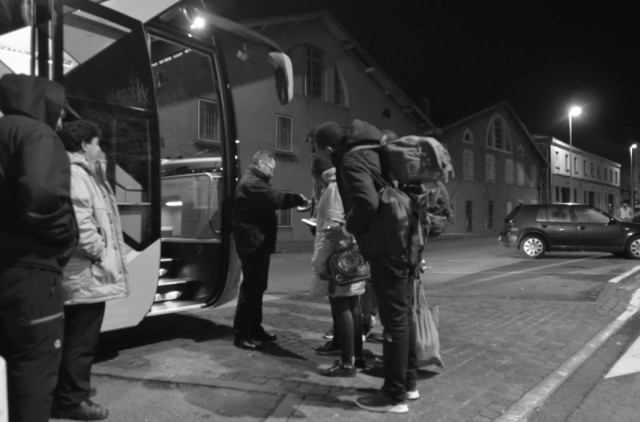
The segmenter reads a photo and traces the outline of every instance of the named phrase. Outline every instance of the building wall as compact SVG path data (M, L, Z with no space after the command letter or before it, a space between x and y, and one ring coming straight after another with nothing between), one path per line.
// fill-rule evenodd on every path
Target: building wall
M226 57L236 107L239 144L239 158L243 172L250 163L251 158L257 149L276 150L276 115L283 115L292 118L292 151L288 153L277 152L278 164L272 183L274 187L302 193L310 198L312 185L310 171L311 156L310 145L304 141L308 133L318 124L331 119L347 129L352 120L357 118L368 121L381 129L390 129L401 135L417 133L418 122L403 113L398 104L389 97L374 80L369 77L362 66L319 21L304 21L293 25L278 25L266 27L262 33L280 45L292 58L295 79L293 100L285 105L280 105L275 97L273 74L262 56L267 52L251 46L246 46L253 59L244 62L232 54ZM325 76L327 100L323 100L304 96L304 44L312 45L324 52L326 72ZM313 241L308 228L299 220L309 214L300 214L292 210L292 227L280 227L278 235L278 249L287 249L287 244ZM346 88L348 102L345 106L332 103L336 66ZM244 49L243 43L230 38L224 40L226 48L232 52ZM255 73L263 76L256 80Z
M540 180L545 164L528 136L521 128L517 120L513 118L507 107L497 107L470 119L466 119L443 130L442 140L449 150L455 167L455 177L449 180L447 186L454 211L454 221L447 226L446 232L487 232L499 230L504 217L517 203L538 203L540 199ZM486 145L491 123L497 119L501 119L510 135L511 143L511 151Z
M575 202L588 204L609 212L616 213L623 199L620 192L621 180L621 165L605 158L577 148L551 137L537 137L536 141L545 156L549 157L550 169L549 202L555 203L564 202ZM569 190L572 185L573 192L569 199Z

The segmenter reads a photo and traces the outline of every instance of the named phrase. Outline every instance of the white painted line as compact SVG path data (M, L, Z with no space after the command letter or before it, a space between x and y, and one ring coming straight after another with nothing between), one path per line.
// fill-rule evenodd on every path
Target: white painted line
M577 353L566 361L557 369L522 397L494 422L525 422L530 414L537 408L541 406L562 383L567 379L606 341L617 331L640 309L640 287L634 293L632 298L626 310L582 347ZM640 266L633 268L634 271L640 268ZM626 274L631 275L628 271Z
M639 337L610 370L604 378L607 379L630 374L640 372L640 339Z
M640 265L638 265L630 270L610 280L609 279L609 283L617 283L623 279L624 279L640 269Z

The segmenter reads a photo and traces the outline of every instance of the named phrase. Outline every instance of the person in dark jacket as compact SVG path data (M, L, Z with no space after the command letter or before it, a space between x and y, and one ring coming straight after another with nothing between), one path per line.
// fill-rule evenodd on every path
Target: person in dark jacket
M262 150L255 153L252 164L245 172L238 185L235 192L232 216L232 227L236 250L242 262L243 281L240 288L234 322L234 346L252 350L258 348L254 341L267 342L276 341L276 335L266 332L262 326L262 297L267 288L270 258L275 249L277 230L277 209L287 209L308 204L307 200L302 194L290 193L274 189L270 184L276 165L276 158L271 152Z
M9 416L11 422L37 422L49 420L53 392L56 385L63 335L62 269L76 246L78 231L70 196L70 166L68 156L54 129L60 126L65 102L64 88L60 85L39 77L8 74L0 78L0 109L4 115L0 120L0 353L7 361Z
M338 172L337 180L345 211L344 232L353 234L365 259L369 262L372 282L378 304L380 320L383 326L383 353L384 383L380 392L373 395L358 398L356 402L359 407L372 411L395 413L409 412L406 400L419 398L416 382L417 374L414 321L410 307L412 291L409 278L413 269L409 254L401 239L376 238L374 228L386 223L378 219L379 192L382 187L383 175L378 151L373 147L380 144L382 133L374 126L360 120L354 120L351 124L349 137L344 137L339 125L334 122L326 122L317 127L315 140L318 147L333 149L332 160Z

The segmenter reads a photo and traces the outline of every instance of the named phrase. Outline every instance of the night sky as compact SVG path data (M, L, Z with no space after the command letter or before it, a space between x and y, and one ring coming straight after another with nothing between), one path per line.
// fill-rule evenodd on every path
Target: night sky
M640 95L640 15L628 1L509 1L458 1L396 0L388 2L349 0L212 0L212 11L236 20L328 9L355 39L416 103L425 97L431 101L431 119L438 126L443 126L504 100L509 102L531 133L552 135L568 143L568 109L573 104L583 106L583 115L573 119L573 145L604 156L624 165L628 164L630 143L640 140L640 107L637 100Z

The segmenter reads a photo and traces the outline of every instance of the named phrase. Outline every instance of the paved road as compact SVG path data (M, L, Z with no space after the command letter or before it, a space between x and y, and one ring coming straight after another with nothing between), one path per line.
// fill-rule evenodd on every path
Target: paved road
M291 280L273 285L265 304L265 326L279 335L278 343L255 353L239 350L231 345L233 305L147 319L139 327L103 335L99 361L94 367L94 383L100 391L96 400L112 409L112 421L285 420L394 420L398 417L361 412L352 402L356 396L381 386L381 368L377 359L381 354L381 345L367 342L368 360L374 367L351 379L328 379L318 375L318 368L332 363L332 358L317 356L311 348L321 342L319 335L331 322L326 298L315 299L287 288L288 283L300 284L291 266L295 260L290 256L282 263ZM419 385L421 399L410 405L410 413L400 420L431 421L513 421L527 417L567 380L597 349L588 352L591 343L625 311L637 283L632 273L617 283L608 283L610 271L621 266L630 269L635 263L596 256L573 256L533 262L520 260L483 266L474 276L486 280L475 284L471 271L475 265L468 264L469 274L459 274L427 288L431 303L440 308L442 353L447 368L440 374L422 370ZM543 279L562 265L547 268L562 259L565 271L598 286L598 295L584 296L579 289L570 298L542 299L535 292L512 297L500 294L500 286L515 293L527 285L520 280ZM489 248L465 247L463 242L448 246L470 254L490 253ZM535 276L514 271L521 266L536 266ZM506 273L504 266L512 265L513 276L491 278ZM465 264L450 262L450 268L464 268ZM434 251L432 271L438 271Z

